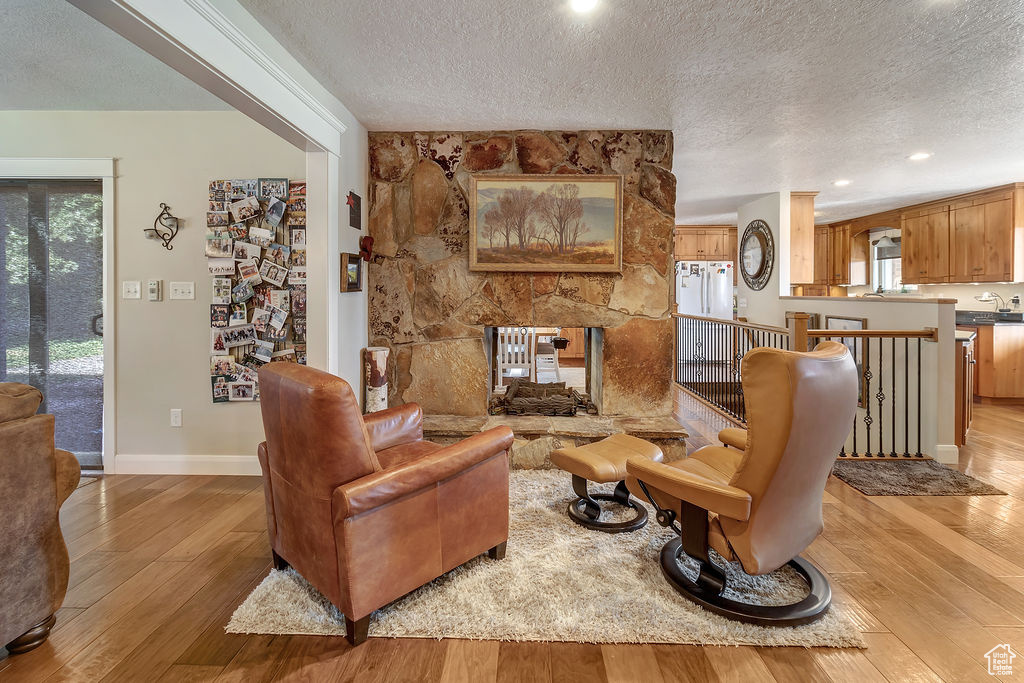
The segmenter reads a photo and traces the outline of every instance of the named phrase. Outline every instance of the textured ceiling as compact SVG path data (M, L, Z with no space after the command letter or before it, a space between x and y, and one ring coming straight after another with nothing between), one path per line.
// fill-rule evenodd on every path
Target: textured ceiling
M0 110L214 110L231 109L228 105L97 21L63 0L0 0L0 63L4 72L0 82Z
M678 222L734 222L737 204L778 189L817 190L821 222L1024 178L1024 0L601 0L597 11L583 20L569 12L567 0L365 0L356 3L331 0L240 0L245 7L369 128L394 130L536 128L671 128L675 134L675 171L679 179ZM936 154L929 161L912 163L905 156L922 149ZM838 177L853 181L847 188L832 187Z

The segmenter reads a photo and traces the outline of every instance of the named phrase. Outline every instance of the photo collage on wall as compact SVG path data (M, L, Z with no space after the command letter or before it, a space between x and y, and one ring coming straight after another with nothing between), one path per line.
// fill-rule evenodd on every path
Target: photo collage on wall
M210 313L211 393L213 403L259 400L258 369L267 362L306 363L306 185L305 181L280 178L214 180L210 182L205 253L212 282L212 300Z

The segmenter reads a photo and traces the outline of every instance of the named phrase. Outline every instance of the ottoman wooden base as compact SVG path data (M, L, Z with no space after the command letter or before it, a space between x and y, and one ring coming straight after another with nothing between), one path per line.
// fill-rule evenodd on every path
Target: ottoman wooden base
M608 533L619 533L637 530L647 523L648 513L643 505L632 499L624 481L626 473L626 461L631 457L647 457L660 463L664 456L658 447L641 439L624 434L616 434L600 441L578 447L559 449L551 453L551 462L572 475L572 488L578 497L568 505L567 511L573 521L588 528ZM601 512L599 501L611 502L636 510L634 518L620 522L598 522ZM588 490L588 481L599 483L618 482L612 494L591 494Z
M572 475L573 490L579 497L568 505L567 511L571 519L577 523L588 528L609 533L630 532L641 528L647 523L648 515L646 508L633 499L625 485L625 481L620 481L612 494L597 493L591 495L587 490L587 480L577 475ZM609 501L636 510L636 515L631 519L620 522L600 522L601 507L597 501Z

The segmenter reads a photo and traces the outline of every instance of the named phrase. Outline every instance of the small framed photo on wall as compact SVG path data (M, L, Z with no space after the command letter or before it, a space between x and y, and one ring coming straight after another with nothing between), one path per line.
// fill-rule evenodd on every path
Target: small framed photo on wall
M361 259L358 254L350 253L341 253L341 279L340 292L350 292L361 291L362 287L362 280Z

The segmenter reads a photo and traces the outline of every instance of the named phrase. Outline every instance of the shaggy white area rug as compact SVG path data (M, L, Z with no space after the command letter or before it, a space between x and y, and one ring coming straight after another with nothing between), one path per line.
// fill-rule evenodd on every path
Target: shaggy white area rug
M660 549L674 534L658 525L650 508L650 521L642 530L617 535L588 530L571 521L564 510L571 499L570 476L562 471L511 471L510 532L506 558L497 562L481 556L372 614L369 636L609 643L660 643L732 645L866 647L857 626L835 604L821 620L805 626L785 628L759 627L732 621L706 611L678 594L663 577L659 563ZM272 572L236 610L226 628L228 633L345 635L344 616L292 569ZM788 567L764 577L749 577L735 566L730 567L731 598L764 604L792 603L806 595L806 585Z

